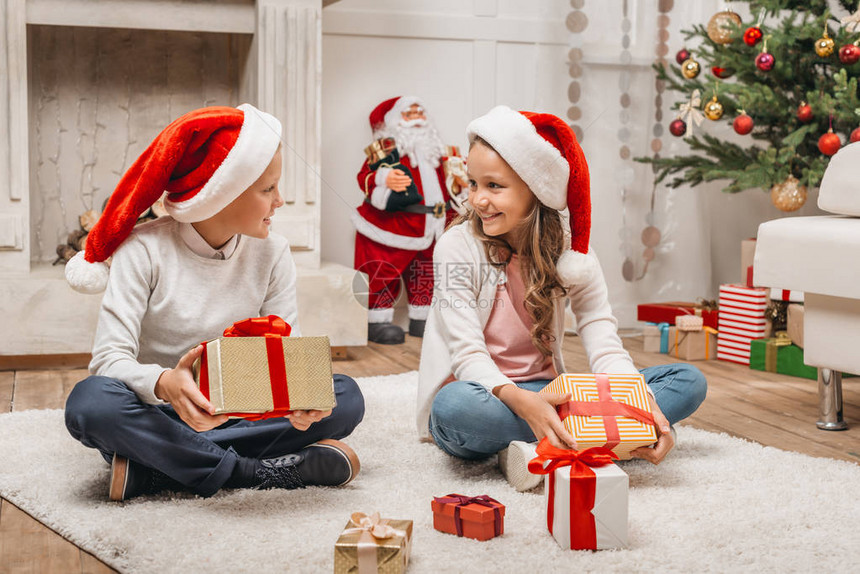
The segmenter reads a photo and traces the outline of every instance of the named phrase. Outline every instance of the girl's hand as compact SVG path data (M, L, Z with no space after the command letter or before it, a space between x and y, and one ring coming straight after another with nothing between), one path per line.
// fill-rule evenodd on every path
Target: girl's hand
M393 191L398 192L402 192L412 183L412 179L401 170L399 169L393 169L387 174L385 183L387 187Z
M305 431L314 423L319 421L331 415L332 411L331 409L326 411L314 410L302 410L294 411L290 414L285 416L290 420L293 427L300 431Z
M163 372L156 383L155 393L158 398L169 403L183 421L196 431L200 432L209 430L227 422L229 417L223 414L219 415L213 415L215 409L199 390L194 380L191 368L195 360L202 354L203 346L199 345L183 356L179 361L176 367Z
M555 447L564 449L577 448L576 441L565 428L556 410L556 406L571 400L571 394L538 393L522 389L513 384L497 386L493 390L494 394L516 414L528 423L537 440L547 437L550 443Z
M670 424L660 409L653 397L649 396L650 401L655 422L655 427L658 440L653 446L641 447L631 451L631 456L635 458L642 458L656 465L660 463L671 450L674 446L674 439L670 431Z

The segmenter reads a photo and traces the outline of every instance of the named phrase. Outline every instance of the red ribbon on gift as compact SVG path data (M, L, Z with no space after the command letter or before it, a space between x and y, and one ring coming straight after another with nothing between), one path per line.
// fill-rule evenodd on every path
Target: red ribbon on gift
M596 549L596 527L592 511L595 500L596 476L592 468L606 466L619 457L606 447L594 447L579 451L554 447L545 436L536 449L537 457L528 462L528 470L534 474L547 474L549 478L547 516L548 531L553 532L555 489L555 470L560 467L570 466L570 506L569 517L570 547L575 550Z
M622 416L632 418L648 425L656 425L652 413L631 405L617 401L611 395L609 374L595 374L595 381L598 393L598 401L570 401L556 407L562 421L570 415L587 416L602 416L603 420L607 441L602 447L612 449L620 443L620 434L615 416Z
M471 504L477 504L492 508L494 512L494 536L500 536L502 522L500 510L501 503L487 495L472 497L454 494L450 494L444 497L434 497L434 501L440 504L455 504L454 511L454 518L456 533L459 537L463 537L463 527L460 512L461 507Z
M284 355L281 339L291 334L291 326L281 318L275 315L270 315L266 317L250 318L237 322L223 331L223 337L250 337L261 336L266 338L266 348L273 402L273 410L263 413L224 413L229 416L238 417L251 421L282 417L291 413ZM199 389L208 401L210 397L209 391L208 370L206 342L202 342L203 350L199 378Z

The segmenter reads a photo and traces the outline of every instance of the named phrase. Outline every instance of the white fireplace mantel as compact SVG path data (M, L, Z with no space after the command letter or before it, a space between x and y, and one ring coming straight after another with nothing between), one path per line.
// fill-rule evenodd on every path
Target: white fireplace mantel
M76 294L64 283L62 267L31 263L31 197L28 104L27 25L78 26L93 28L123 28L236 34L248 57L239 70L238 99L249 102L277 116L283 122L284 162L281 187L286 203L273 220L273 229L289 238L300 272L298 285L301 322L305 334L329 334L333 345L360 345L366 343L366 310L352 295L353 270L320 261L321 29L322 9L330 0L0 0L0 140L0 314L5 328L0 330L0 355L63 354L89 352L101 297Z

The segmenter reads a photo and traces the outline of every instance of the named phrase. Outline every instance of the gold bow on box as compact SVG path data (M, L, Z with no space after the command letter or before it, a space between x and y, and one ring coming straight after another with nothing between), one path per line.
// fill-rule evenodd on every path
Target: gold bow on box
M770 372L777 372L777 367L778 349L793 344L786 331L777 331L774 337L766 340L765 361L765 369Z
M402 520L382 519L378 512L368 515L358 512L352 514L350 520L336 542L334 574L402 574L406 570L411 549L413 520Z

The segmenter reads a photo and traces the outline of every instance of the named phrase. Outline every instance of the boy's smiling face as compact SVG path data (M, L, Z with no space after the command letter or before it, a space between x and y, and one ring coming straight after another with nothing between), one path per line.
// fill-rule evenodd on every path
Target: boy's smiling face
M269 165L260 177L235 200L205 223L206 231L201 233L213 248L218 248L229 240L233 235L238 234L264 239L268 236L272 216L277 208L283 205L284 201L279 190L279 182L282 166L282 156L280 146ZM207 237L207 235L215 235L216 229L218 237ZM201 232L199 224L194 225Z

